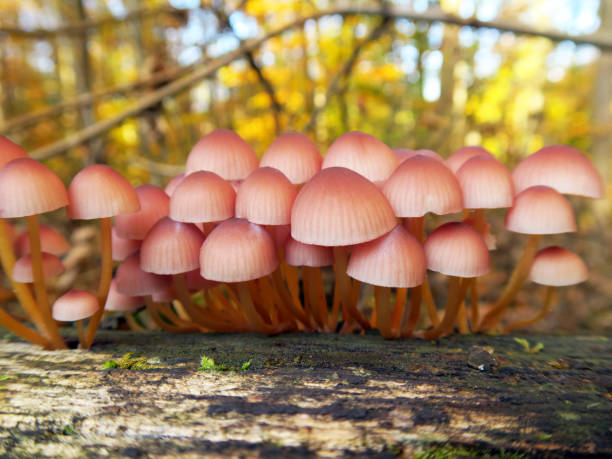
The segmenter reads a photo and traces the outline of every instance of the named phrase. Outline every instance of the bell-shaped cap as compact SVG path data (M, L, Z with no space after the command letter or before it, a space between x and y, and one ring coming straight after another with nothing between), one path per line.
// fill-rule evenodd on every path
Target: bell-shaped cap
M440 215L459 212L463 209L463 202L461 190L458 180L448 167L436 160L421 155L417 155L404 161L389 178L382 187L382 191L389 201L395 214L399 217L421 217L430 212Z
M34 282L34 278L32 268L31 254L27 254L17 260L14 265L11 278L16 282L23 283L30 283ZM42 254L42 262L43 274L45 279L56 276L64 272L65 268L60 258L55 255L44 252Z
M291 227L291 235L295 240L308 244L331 246L343 246L361 243L377 238L393 229L397 223L392 209L387 200L378 187L358 173L342 167L334 167L321 170L300 190L292 208Z
M0 168L9 162L15 159L20 158L27 158L28 156L27 152L22 148L11 140L4 136L0 135Z
M162 218L168 215L170 198L162 189L153 185L146 184L140 186L135 189L140 203L140 210L133 213L118 215L115 219L115 227L117 235L124 238L142 240L153 225Z
M408 159L418 155L428 157L444 164L445 164L445 160L438 154L432 150L424 149L413 150L409 149L400 148L393 150L398 160L398 166Z
M272 273L278 266L277 252L271 237L262 227L243 219L230 219L218 225L205 240L200 252L200 273L203 278L220 282L240 282L252 280Z
M545 186L533 186L516 195L513 206L506 215L506 228L511 231L527 234L555 234L576 231L576 224L572 207L568 200L552 188Z
M203 233L193 224L177 222L165 217L158 221L151 229L143 241L140 250L140 261L142 270L157 274L176 274L188 272L199 267L199 254L204 238Z
M3 166L0 170L0 218L16 218L46 213L68 205L68 197L65 186L57 174L39 162L28 158L19 158L11 161Z
M159 275L143 271L140 266L140 252L135 252L129 256L121 263L117 269L115 277L118 291L129 296L140 296L151 295L169 288L171 284L171 277L164 275Z
M513 175L516 191L520 192L535 185L544 185L553 188L560 193L583 196L593 198L602 198L605 194L603 179L594 166L585 155L572 147L561 145L555 145L543 148L522 160L514 170Z
M466 161L456 173L462 191L464 207L470 209L501 208L511 207L513 202L514 194L514 187L511 173L504 164L500 162L491 155L477 155Z
M583 260L575 253L558 246L551 246L537 252L532 264L529 276L530 280L539 284L551 286L567 286L577 284L586 281L588 277L588 270Z
M293 132L281 134L276 140L275 139L265 152L260 162L260 167L271 167L276 169L283 173L289 180L293 184L303 184L312 178L321 168L323 158L320 152L314 143L306 136L302 134Z
M70 246L68 242L60 232L47 225L41 224L39 233L40 235L41 251L56 255L62 255L68 252ZM31 252L29 234L27 229L19 234L14 243L16 252L18 256L23 256Z
M428 269L448 275L466 278L479 277L489 272L489 252L482 236L469 225L461 222L450 222L439 227L430 234L425 241L424 246Z
M72 290L59 297L54 303L52 309L52 318L61 322L68 322L82 320L93 316L99 308L98 300L95 295L83 290Z
M106 303L104 309L108 311L134 311L144 304L143 298L139 296L129 296L123 294L117 290L116 281L114 278L111 283Z
M185 173L181 173L171 179L166 185L164 189L164 190L167 195L171 197L174 192L176 188L182 181L185 177L186 175Z
M285 244L284 253L285 260L288 265L295 266L323 267L332 265L334 261L333 251L332 247L321 246L301 243L290 237Z
M258 167L258 159L250 145L234 132L229 130L221 129L212 132L199 140L189 153L186 164L186 173L190 174L199 170L211 171L226 180L240 180L245 178Z
M378 183L385 181L397 167L398 160L394 153L389 147L372 135L357 131L353 131L344 134L337 138L331 145L327 151L322 164L322 169L334 167L342 167L355 171L373 182Z
M460 148L450 155L446 160L446 165L450 168L453 173L456 173L465 162L475 156L484 155L492 156L491 153L482 147L478 146L465 146Z
M236 197L236 193L230 183L224 180L215 173L206 171L197 171L185 177L174 191L170 199L170 217L176 221L197 223L222 221L233 217Z
M135 190L123 176L109 166L101 164L94 164L84 168L74 177L68 189L68 195L70 203L67 209L68 217L74 219L93 219L111 217L121 214L137 212L140 208L139 200Z
M349 276L362 282L385 287L410 288L423 284L427 267L423 246L402 225L398 225L389 233L375 240L360 244L353 247L347 271Z
M297 194L297 189L280 170L269 167L262 167L257 169L244 180L239 189L236 196L236 217L245 219L261 225L286 225L291 223L291 210Z
M117 235L116 228L113 227L111 233L112 255L112 259L115 261L123 261L129 255L140 249L141 244L141 240L123 238Z

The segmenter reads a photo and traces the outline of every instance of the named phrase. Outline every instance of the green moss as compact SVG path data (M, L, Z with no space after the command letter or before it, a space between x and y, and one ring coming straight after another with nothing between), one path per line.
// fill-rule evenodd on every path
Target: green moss
M541 351L544 347L543 343L539 342L534 346L531 346L527 339L520 338L516 337L515 336L514 341L521 345L522 349L523 347L524 352L531 354L535 354Z
M525 454L507 451L503 448L497 451L486 449L479 449L478 448L445 444L443 445L437 445L415 455L415 459L453 459L457 457L477 457L515 459L521 459L525 457Z
M252 361L250 360L243 362L240 367L233 367L223 364L220 365L215 363L214 359L205 355L201 359L201 364L199 368L200 371L222 371L245 372L251 367Z
M135 354L132 352L128 352L119 359L115 361L111 360L106 361L103 365L105 369L113 369L136 370L146 370L156 368L160 368L159 366L155 366L149 363L148 359L145 357L131 357Z

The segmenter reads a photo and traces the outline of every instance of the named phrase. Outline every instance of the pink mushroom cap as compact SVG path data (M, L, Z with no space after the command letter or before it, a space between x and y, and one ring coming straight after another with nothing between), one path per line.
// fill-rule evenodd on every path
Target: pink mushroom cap
M307 244L302 243L290 237L285 244L284 252L285 260L288 265L295 266L323 267L332 265L334 261L333 250L331 247Z
M479 277L489 272L489 252L482 236L469 225L461 222L451 222L440 226L427 237L424 246L428 269L448 275L466 278Z
M9 162L15 159L20 158L27 158L28 156L27 152L22 148L14 142L4 136L0 135L0 168Z
M164 275L159 275L143 271L140 266L140 252L135 252L126 258L118 267L115 275L116 285L119 292L129 296L140 296L151 295L169 288L171 284L171 277Z
M59 297L54 303L52 309L52 316L56 321L67 322L82 320L93 316L99 308L98 300L95 295L83 290L72 290Z
M526 234L555 234L576 231L576 224L572 207L568 200L552 188L545 186L533 186L517 194L513 206L506 215L505 225L508 230Z
M465 208L472 209L499 208L506 208L512 206L514 195L514 187L511 173L505 165L490 155L477 155L466 161L455 174L461 187L463 198Z
M258 167L258 159L250 145L234 132L229 130L219 129L210 133L199 140L189 153L186 164L186 173L190 174L199 170L204 170L213 172L226 180L240 180L245 178Z
M581 257L573 252L558 246L551 246L538 251L532 264L529 276L532 281L542 285L555 286L567 286L577 284L586 281L588 277L588 270L584 262Z
M465 162L475 156L484 155L493 156L491 153L482 147L478 146L465 146L460 148L450 155L446 160L446 165L450 168L453 173L456 173Z
M0 210L0 218L14 218L35 215L53 211L68 204L68 197L65 186L55 172L35 160L27 158L19 158L6 163L0 170Z
M265 152L260 163L260 167L272 167L282 172L289 180L293 184L302 184L306 182L320 170L323 159L321 154L317 147L308 137L303 134L292 132L281 134L275 141L273 141Z
M143 298L139 296L131 296L125 295L117 290L116 281L114 278L111 283L107 299L105 306L105 310L110 311L134 311L144 304Z
M162 218L168 215L170 199L168 195L161 189L153 185L146 184L140 186L135 189L140 203L140 210L133 213L123 214L116 216L115 221L116 234L121 237L128 239L133 239L142 240L153 225Z
M422 284L425 278L427 266L423 247L416 238L399 224L391 232L372 241L357 245L352 250L347 272L349 276L362 282L384 287L411 288Z
M200 252L200 273L203 278L220 282L240 282L247 281L268 275L276 269L279 263L273 239L262 227L243 219L230 219L217 226L205 240Z
M34 278L32 268L31 254L26 254L15 262L11 276L14 281L21 283L30 283L34 282ZM42 266L44 277L45 279L56 276L64 272L65 268L60 258L55 255L44 252L42 254Z

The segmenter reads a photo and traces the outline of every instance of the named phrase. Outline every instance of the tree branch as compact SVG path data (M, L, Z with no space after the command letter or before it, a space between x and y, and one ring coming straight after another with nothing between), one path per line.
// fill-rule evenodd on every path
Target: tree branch
M438 9L432 9L422 13L417 13L410 9L394 7L345 7L321 11L315 13L307 17L303 17L270 32L261 38L247 41L236 50L196 67L189 73L171 82L167 85L143 97L136 103L124 111L107 119L88 127L69 137L38 149L31 153L33 158L40 159L45 159L61 153L109 130L126 119L138 115L149 107L158 103L164 98L175 94L195 84L220 68L245 55L245 53L256 49L266 41L291 29L302 26L306 21L329 15L366 15L387 16L391 18L403 18L430 23L435 21L464 26L495 28L502 31L512 32L520 35L539 36L555 41L571 40L579 44L591 44L599 47L604 50L612 50L612 40L604 39L601 35L593 36L574 37L554 32L538 31L514 24L510 26L506 23L495 21L488 22L473 20L465 20L445 13Z
M168 6L157 8L144 8L132 10L124 16L120 17L114 16L109 16L98 19L88 19L81 21L76 21L67 25L53 29L41 29L25 30L17 27L5 26L0 26L0 34L37 39L48 38L59 35L68 35L77 34L93 28L98 28L107 25L126 22L141 19L147 17L161 15L184 15L191 11L198 10L201 8L175 8Z
M314 108L312 112L311 118L304 131L311 131L316 124L319 115L325 108L328 104L332 96L337 93L343 92L346 87L346 83L357 61L362 50L370 43L379 38L387 26L390 20L389 16L384 16L381 23L374 29L370 33L366 38L361 41L358 45L354 47L349 59L345 63L339 73L335 75L327 90L324 104ZM341 92L340 83L345 83Z

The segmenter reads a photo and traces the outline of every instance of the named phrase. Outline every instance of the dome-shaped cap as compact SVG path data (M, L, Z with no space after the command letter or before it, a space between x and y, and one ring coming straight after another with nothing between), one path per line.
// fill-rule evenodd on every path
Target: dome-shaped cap
M293 184L301 184L306 182L320 170L323 159L320 152L314 143L306 136L302 134L293 132L281 134L268 148L261 159L260 167L272 167L282 172L289 180Z
M134 311L144 304L143 298L138 296L133 297L123 294L117 290L116 281L114 278L111 283L106 303L104 309L108 311Z
M143 271L140 266L140 252L135 252L129 256L121 263L117 269L115 277L118 291L126 295L133 296L140 296L151 295L169 288L171 284L171 277L164 275L159 275Z
M19 158L11 161L3 166L0 170L0 218L14 218L40 214L52 211L68 205L68 196L64 185L58 176L53 171L37 161L27 158Z
M462 189L464 207L470 209L499 208L512 207L514 195L514 187L511 173L506 166L490 155L477 155L466 161L455 174Z
M129 255L140 249L141 244L141 240L123 238L117 235L116 228L113 227L111 233L112 255L112 259L115 261L122 261Z
M284 254L285 260L288 265L295 266L323 267L332 265L334 261L333 250L331 247L321 246L301 243L290 237L288 238L284 250Z
M468 160L475 156L481 155L485 155L492 156L491 153L482 147L478 146L465 146L460 148L450 155L446 160L446 165L450 168L453 173L456 173L463 164Z
M109 166L101 164L94 164L84 168L74 177L68 189L69 205L66 212L71 219L93 219L111 217L121 214L137 212L140 208L138 196L135 190L123 176Z
M568 200L552 188L544 186L533 186L516 195L513 206L506 215L506 228L511 231L527 234L555 234L576 231L576 224L572 207Z
M189 153L186 164L186 173L190 174L199 170L212 171L226 180L240 180L245 178L258 167L258 159L250 145L234 132L229 130L219 129L201 138Z
M553 286L567 286L577 284L585 281L588 277L588 270L583 260L575 253L558 246L552 246L541 250L536 254L529 273L530 280L539 284Z
M520 192L534 185L544 185L553 188L560 193L583 196L594 198L602 198L604 194L604 185L602 177L586 156L572 147L561 145L555 145L543 148L524 159L514 170L513 175L516 191Z
M52 309L52 313L53 319L63 322L67 322L81 320L88 318L94 315L99 308L98 300L95 295L83 290L71 290L57 299L54 303Z
M34 282L34 278L32 268L31 254L27 254L17 260L13 266L12 277L13 280L20 283L30 283ZM44 252L42 254L42 262L43 274L45 279L56 276L64 272L65 268L60 258L55 255Z
M186 175L185 173L181 173L171 179L167 184L164 189L164 191L168 196L172 196L176 188L182 181L184 179Z
M9 162L15 159L20 158L27 158L28 156L27 152L22 148L11 140L4 136L0 135L0 168Z
M117 235L124 238L142 240L153 225L162 218L168 215L170 199L168 195L161 189L153 185L146 184L140 186L135 189L140 203L140 210L133 213L118 215L115 219L115 227Z
M224 180L215 173L206 171L197 171L185 177L174 191L170 199L170 216L173 220L193 223L222 221L234 217L234 210L236 194L231 184Z
M263 228L244 219L230 219L217 226L206 239L200 251L200 272L202 277L219 282L242 282L265 276L273 272L278 266L277 254L272 238Z
M389 201L395 214L399 217L420 217L430 212L440 215L459 212L463 209L463 203L461 189L456 177L443 163L427 157L418 155L404 161L389 178L382 187L382 191Z
M398 166L406 160L418 155L428 157L444 164L445 164L445 160L441 156L432 150L422 149L415 150L400 148L393 150L398 160Z
M269 167L263 167L255 170L242 183L236 195L236 217L245 219L261 225L286 225L291 223L291 209L297 194L296 188L280 170Z
M159 274L175 274L188 272L199 267L199 256L200 248L204 240L204 235L193 224L177 222L165 217L156 223L147 234L141 245L140 254L141 267L144 271Z
M373 182L381 182L387 179L397 166L398 160L394 153L389 147L372 135L356 131L343 134L334 141L327 151L322 165L322 169L334 167L342 167L355 171Z
M430 234L425 241L424 246L428 269L448 275L469 278L482 276L489 271L489 252L482 236L469 225L459 222L450 222L439 227Z
M302 243L329 246L341 246L357 244L374 239L390 231L396 224L396 219L387 200L377 186L357 173L345 168L336 167L321 170L300 190L292 208L291 227L291 236Z
M389 233L375 240L356 245L352 250L347 272L349 276L360 281L374 285L387 287L410 288L423 284L427 266L422 244L399 224Z
M41 251L56 255L62 255L68 252L70 245L63 235L53 228L47 225L41 224L40 227L40 235ZM31 252L29 234L27 229L19 234L14 244L18 256L23 256Z

